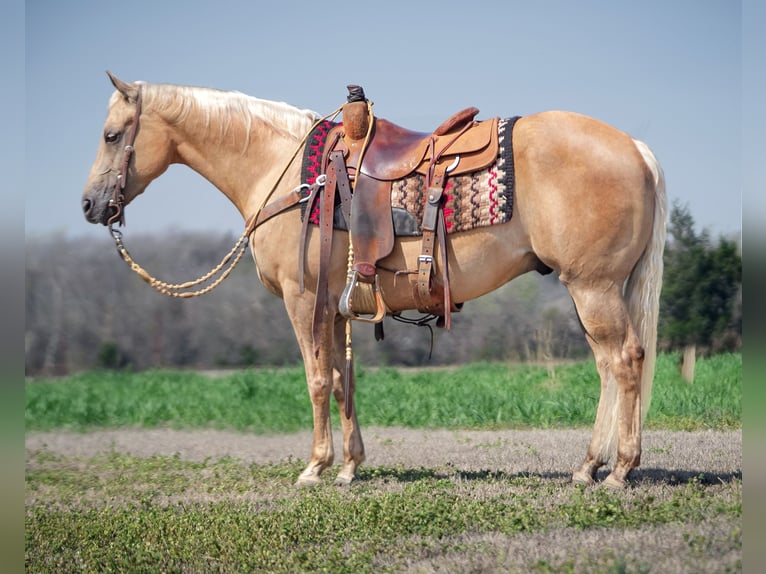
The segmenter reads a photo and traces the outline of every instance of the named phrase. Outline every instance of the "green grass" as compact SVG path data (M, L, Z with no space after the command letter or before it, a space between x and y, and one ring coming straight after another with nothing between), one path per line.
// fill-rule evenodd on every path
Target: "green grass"
M177 456L134 457L116 451L83 458L62 456L45 449L27 452L25 484L25 571L45 573L74 572L464 572L602 573L666 571L741 572L742 536L742 478L707 475L664 479L648 473L621 492L572 486L568 474L559 476L438 468L362 466L352 488L337 488L326 482L310 490L293 487L304 461L249 465L234 459L190 461ZM63 379L30 381L26 385L27 430L89 430L121 426L194 428L213 427L275 433L311 428L311 408L301 368L244 371L217 379L186 372L87 373ZM357 400L361 426L400 425L417 428L591 427L598 397L598 383L593 363L586 362L552 368L480 363L449 370L357 369ZM739 354L700 359L693 386L679 378L676 355L659 356L648 427L676 430L741 428L742 362Z
M194 428L206 427L235 429L259 433L280 433L311 428L311 407L301 367L244 371L215 379L191 372L155 371L137 373L115 372L92 372L54 380L37 380L26 383L26 428L30 430L70 429L79 430L120 426ZM599 394L598 380L592 361L553 367L495 364L471 364L451 370L404 371L392 368L371 370L357 367L356 403L362 426L402 426L414 428L519 428L586 427L592 425ZM646 426L675 430L741 428L742 366L741 354L726 354L698 360L695 384L684 383L677 371L678 355L662 355L658 358L652 403Z
M636 529L675 524L716 523L725 534L724 546L734 553L741 547L741 480L722 482L706 477L695 478L673 488L657 484L643 484L624 492L571 487L567 480L489 472L437 471L380 467L360 470L360 479L351 490L326 485L297 491L291 484L298 467L291 463L245 466L230 459L192 463L175 457L138 458L112 453L87 460L66 459L42 452L33 457L27 470L26 565L29 572L91 571L96 572L394 572L408 569L413 560L460 555L475 556L461 565L459 557L452 567L462 570L497 544L520 535L533 536L564 528L575 534L595 528ZM580 561L575 571L566 564L524 563L522 559L506 555L509 565L495 564L495 569L506 572L511 565L533 572L610 571L623 560L636 572L636 555L650 561L645 549L628 557L610 555L611 550L602 544L571 555ZM705 536L689 536L689 544L702 547L701 560L710 558Z
M673 430L723 429L742 428L742 357L740 353L716 355L696 361L694 384L690 384L681 378L678 368L679 357L675 355L660 356L656 367L651 409L647 421L648 428L663 428Z

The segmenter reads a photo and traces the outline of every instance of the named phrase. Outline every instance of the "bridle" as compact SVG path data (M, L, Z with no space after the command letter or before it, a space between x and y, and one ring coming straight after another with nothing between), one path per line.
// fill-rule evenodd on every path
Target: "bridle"
M112 228L113 224L117 223L121 226L125 224L124 211L124 204L125 198L123 193L126 186L127 176L130 160L134 152L134 145L137 134L139 121L142 109L142 93L141 86L137 85L136 107L134 120L127 136L119 171L114 185L112 191L112 196L109 201L109 206L114 208L115 212L111 216L107 222L110 232L113 236L115 232Z
M124 212L125 198L123 193L126 186L130 160L134 152L134 146L142 110L142 91L139 83L137 88L135 116L131 129L127 132L119 172L112 190L112 196L107 204L116 210L107 221L107 225L121 257L135 273L157 291L171 297L180 298L196 297L211 291L223 282L229 275L245 253L249 238L258 226L277 215L308 199L303 193L304 189L311 187L306 184L301 184L286 195L269 202L292 163L314 129L323 121L337 116L341 112L342 107L322 118L317 119L298 145L271 189L259 207L246 223L245 229L230 252L226 254L218 265L204 275L194 280L178 284L167 283L152 276L134 260L123 243L121 231L112 227L116 222L121 226L125 224ZM190 290L204 283L210 284L197 290ZM320 187L322 183L318 182L314 186Z

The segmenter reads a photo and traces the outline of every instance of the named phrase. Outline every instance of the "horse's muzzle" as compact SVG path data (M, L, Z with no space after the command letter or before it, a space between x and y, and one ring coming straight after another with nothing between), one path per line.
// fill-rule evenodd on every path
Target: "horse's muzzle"
M87 221L94 224L98 224L107 225L109 219L118 211L115 206L110 205L105 193L92 192L83 196L82 203L82 207L84 215Z

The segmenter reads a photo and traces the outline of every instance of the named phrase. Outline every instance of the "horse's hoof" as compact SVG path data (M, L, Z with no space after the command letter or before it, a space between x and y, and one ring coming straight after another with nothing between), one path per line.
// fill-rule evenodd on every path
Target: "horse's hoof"
M356 476L347 477L349 476L338 475L335 480L334 483L335 486L344 487L351 485L356 479Z
M334 481L334 485L337 486L343 487L351 485L354 481L356 477L351 477L338 475Z
M626 484L625 480L615 477L613 473L607 476L602 483L604 487L608 488L612 490L622 490L626 488Z
M572 482L577 485L589 486L593 485L595 481L592 476L588 473L581 471L576 471L573 475Z
M321 479L317 476L302 476L298 478L295 484L296 487L313 487L317 486L321 483Z

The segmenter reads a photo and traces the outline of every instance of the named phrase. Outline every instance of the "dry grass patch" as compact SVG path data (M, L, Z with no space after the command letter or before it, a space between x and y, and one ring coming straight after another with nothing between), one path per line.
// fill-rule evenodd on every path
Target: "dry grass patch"
M195 460L176 455L126 455L112 449L89 456L69 456L47 449L28 449L26 487L27 572L97 571L242 572L346 571L363 572L649 572L735 572L741 570L741 471L722 472L728 464L691 460L687 470L666 471L652 470L639 473L629 489L619 492L570 485L568 471L547 467L543 472L505 471L492 468L496 447L517 449L531 460L547 457L544 444L533 449L528 441L450 432L452 443L441 446L448 451L459 442L488 458L485 467L457 462L428 466L407 464L362 466L359 480L349 488L332 487L330 480L314 489L297 489L292 484L303 465L303 461L253 462L230 457ZM412 440L399 433L394 439L400 449ZM738 436L728 435L736 449Z

